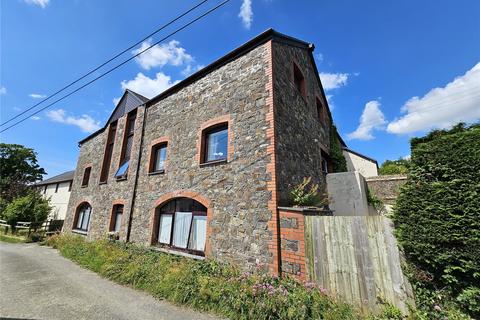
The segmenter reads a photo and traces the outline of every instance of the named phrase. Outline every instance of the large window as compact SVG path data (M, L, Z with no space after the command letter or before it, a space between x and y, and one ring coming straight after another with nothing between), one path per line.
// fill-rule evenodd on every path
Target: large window
M100 179L100 183L106 183L108 178L109 171L111 163L112 156L114 145L115 138L116 134L117 122L115 122L110 124L109 130L107 138L107 143L105 149Z
M136 113L136 109L128 114L127 119L127 123L126 123L124 139L122 147L122 151L120 159L120 166L115 175L116 179L123 179L127 178L129 164L133 143L134 133L135 129Z
M298 66L294 63L293 68L294 84L297 89L304 98L306 98L306 90L305 79L303 75Z
M111 219L109 231L114 232L119 232L121 227L124 206L125 205L119 204L113 206Z
M198 255L204 255L206 238L207 218L207 210L201 203L189 198L178 198L170 201L158 209L158 214L156 227L156 242L161 246L187 252Z
M91 206L87 203L82 203L77 209L76 216L75 214L74 229L77 230L87 232L88 230L90 220L91 212Z
M210 128L205 129L202 134L202 163L206 163L227 160L228 154L228 123L223 123Z
M91 172L91 167L86 167L88 168L85 168L82 181L82 185L80 186L84 187L88 186Z
M167 143L163 142L152 147L151 157L150 162L150 167L149 172L152 173L163 173L165 170L165 165L167 157Z

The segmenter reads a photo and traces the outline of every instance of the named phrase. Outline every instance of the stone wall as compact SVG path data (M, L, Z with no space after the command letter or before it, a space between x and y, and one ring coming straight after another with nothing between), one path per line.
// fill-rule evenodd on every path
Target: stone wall
M277 158L277 183L280 205L289 204L289 192L292 186L301 182L304 177L312 177L312 181L321 185L325 183L321 167L321 149L328 153L329 147L328 113L324 109L326 121L322 123L317 115L316 98L322 100L321 90L316 75L317 71L314 66L307 50L285 44L274 42L274 50L273 55L274 65L275 115L276 150ZM293 66L295 62L303 74L306 82L306 99L300 94L293 82Z
M280 229L281 247L281 261L282 273L290 275L302 280L307 280L307 267L305 259L305 245L304 222L304 214L302 209L290 208L279 208Z
M147 108L145 132L141 155L141 162L137 195L132 223L131 241L147 245L151 244L155 207L165 199L164 195L197 195L209 203L206 255L225 261L235 262L244 266L253 266L257 263L269 264L271 260L268 243L272 235L267 224L273 214L266 205L272 195L266 185L271 178L266 168L270 158L267 153L269 142L266 131L269 126L266 120L268 109L265 102L268 94L265 89L267 80L266 68L267 60L266 44L258 47L241 57L228 63L195 82ZM206 124L217 118L229 119L230 151L228 162L214 165L199 166L199 148L200 130ZM152 141L160 137L168 138L167 163L164 174L148 175L148 160Z
M72 230L76 209L81 203L86 201L92 206L92 210L88 235L88 239L97 239L103 236L108 232L113 204L120 201L124 202L124 207L120 235L120 239L125 240L133 193L135 177L137 169L139 149L144 112L144 107L138 107L135 125L134 141L131 153L128 177L126 180L117 181L114 176L119 167L120 156L124 134L126 121L126 115L118 120L114 146L107 184L100 184L100 175L108 131L108 128L104 131L81 145L79 156L72 186L67 215L65 221L63 230L68 231ZM92 166L88 187L81 187L84 170L88 166Z
M407 175L387 175L383 176L370 177L366 178L366 182L370 191L383 201L386 205L390 206L394 204L397 197L399 193L400 188L406 183L407 179Z

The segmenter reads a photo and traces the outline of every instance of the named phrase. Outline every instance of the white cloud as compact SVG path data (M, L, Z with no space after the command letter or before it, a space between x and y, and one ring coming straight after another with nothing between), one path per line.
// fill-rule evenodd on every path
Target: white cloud
M47 97L47 96L42 94L32 93L33 94L29 94L29 97L36 99L42 99Z
M346 85L349 75L348 73L319 73L324 90L329 91L327 90L332 90Z
M7 93L7 89L3 86L0 86L0 95L5 95Z
M241 18L243 24L245 28L250 29L253 20L252 1L250 0L243 0L238 17Z
M47 117L53 121L65 124L74 125L78 127L83 131L89 133L96 131L100 128L100 121L97 121L90 116L85 114L79 117L67 116L65 110L61 109L53 110L47 112Z
M314 55L315 59L319 62L322 62L324 58L322 53L317 53Z
M113 98L113 102L115 106L117 105L121 98L119 97L115 98ZM110 112L109 110L108 112Z
M181 74L186 77L190 75L203 68L204 68L204 65L198 65L194 66L190 64L185 68L185 69L181 71Z
M401 110L404 115L390 123L387 128L388 133L400 134L404 134L436 128L447 128L459 122L471 122L480 119L480 63L477 63L474 67L461 76L456 78L444 87L440 88L434 88L421 98L417 97L412 97L402 106Z
M36 116L32 116L31 119L37 121L41 119L40 117Z
M386 122L384 115L380 109L380 103L375 100L368 102L365 106L364 110L360 118L360 123L357 129L353 132L348 134L347 137L348 139L369 140L373 139L372 131L375 129L383 129Z
M39 6L43 8L44 8L49 4L50 0L24 0L25 3Z
M143 69L148 70L154 67L162 67L167 64L178 66L191 63L195 60L190 54L186 53L185 49L179 46L180 42L173 40L168 43L156 45L136 58L135 59ZM134 55L146 49L152 45L152 39L143 42L139 48L132 51Z
M132 80L127 81L125 80L121 82L122 90L128 89L127 88L144 96L148 98L152 98L178 82L179 81L172 82L171 77L166 75L162 72L157 72L155 79L150 78L142 73L138 73L136 77Z

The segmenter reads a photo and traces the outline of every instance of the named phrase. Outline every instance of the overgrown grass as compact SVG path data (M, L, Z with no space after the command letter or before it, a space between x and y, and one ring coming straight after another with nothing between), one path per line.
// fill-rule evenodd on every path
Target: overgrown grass
M4 242L13 243L24 243L26 239L23 237L12 235L10 235L0 234L0 241Z
M318 319L333 320L364 319L401 319L401 315L392 307L386 308L384 315L375 317L361 314L348 305L331 299L324 290L310 283L304 284L293 279L272 277L259 271L254 273L242 273L233 267L212 260L198 261L157 252L143 247L110 242L106 240L87 242L83 237L71 235L54 236L47 240L47 244L59 250L62 255L99 274L118 283L147 291L156 297L199 310L213 313L233 319Z

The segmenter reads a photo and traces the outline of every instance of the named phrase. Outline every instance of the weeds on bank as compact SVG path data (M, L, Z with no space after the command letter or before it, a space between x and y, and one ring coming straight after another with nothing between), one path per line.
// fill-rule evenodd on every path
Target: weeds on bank
M367 319L402 319L401 315L390 307L383 316L366 316L360 314L350 306L330 298L325 290L311 283L302 283L290 278L279 278L270 276L260 270L253 273L243 273L229 265L219 263L213 260L199 261L175 256L154 251L131 244L112 243L107 240L88 242L82 237L70 235L54 236L47 240L47 244L59 250L62 255L99 274L118 283L147 291L158 298L165 299L174 303L189 306L195 309L209 312L235 319L314 319L337 320L369 318Z

